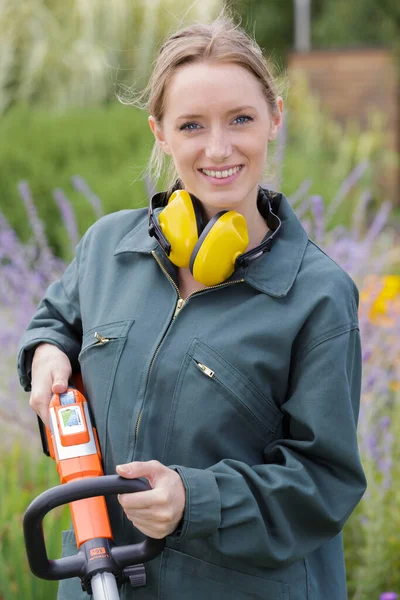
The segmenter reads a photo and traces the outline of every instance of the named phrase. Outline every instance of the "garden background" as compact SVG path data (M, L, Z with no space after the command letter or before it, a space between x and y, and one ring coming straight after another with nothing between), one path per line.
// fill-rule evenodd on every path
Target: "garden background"
M58 482L54 462L42 455L36 419L28 405L28 395L21 391L15 369L18 340L48 285L63 271L84 231L104 213L146 205L155 183L144 175L153 140L145 113L120 102L116 95L145 86L153 57L162 39L178 25L216 17L223 4L223 0L112 0L2 0L0 7L0 434L0 600L55 598L55 584L34 578L27 565L22 535L22 516L31 499ZM229 4L242 18L242 23L270 56L276 75L291 84L285 96L285 123L274 149L271 180L264 182L285 192L313 240L354 277L360 291L360 325L363 342L363 380L358 439L369 488L345 527L345 550L350 600L394 600L400 592L400 249L400 205L397 193L388 198L381 185L385 170L399 165L398 156L386 146L386 115L372 109L366 128L353 120L339 124L325 111L320 99L309 90L306 79L291 82L286 72L289 51L294 48L294 2L275 0L232 0ZM391 51L395 63L400 67L400 9L396 0L313 0L311 8L311 40L314 48L384 47ZM50 558L60 556L61 530L69 527L68 510L56 510L44 520Z

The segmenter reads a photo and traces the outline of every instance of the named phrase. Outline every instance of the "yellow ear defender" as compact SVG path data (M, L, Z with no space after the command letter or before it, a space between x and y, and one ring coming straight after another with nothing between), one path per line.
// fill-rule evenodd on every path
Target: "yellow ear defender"
M259 188L257 198L257 208L267 222L270 232L259 245L246 252L249 241L246 222L243 216L235 211L220 210L208 223L201 203L194 195L176 186L166 205L166 192L156 193L150 200L148 208L148 231L150 236L154 236L161 247L177 267L189 267L194 279L207 286L217 285L230 277L236 267L246 268L252 261L256 260L263 254L270 251L272 244L277 237L282 225L280 218L272 209L272 200L276 201L279 207L281 194ZM153 206L164 207L157 217Z
M200 201L185 190L176 190L170 197L167 205L159 215L158 220L162 233L170 244L169 260L179 267L189 267L194 278L199 282L207 286L215 285L226 280L234 271L236 259L245 252L249 242L247 227L245 218L235 211L220 211L207 224Z

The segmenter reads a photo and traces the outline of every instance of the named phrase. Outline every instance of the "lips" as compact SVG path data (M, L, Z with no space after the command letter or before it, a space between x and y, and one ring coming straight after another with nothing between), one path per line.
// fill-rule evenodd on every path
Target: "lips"
M236 164L224 166L222 167L208 166L200 168L198 169L201 170L216 171L220 171L229 170L238 167L243 167L243 164L239 164L241 163L237 164Z

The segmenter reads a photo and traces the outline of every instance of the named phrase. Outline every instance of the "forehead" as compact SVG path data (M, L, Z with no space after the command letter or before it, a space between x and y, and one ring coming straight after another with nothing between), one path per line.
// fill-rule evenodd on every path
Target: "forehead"
M173 118L177 118L180 114L193 113L203 113L211 111L226 112L237 106L246 105L251 105L260 110L267 110L267 103L262 92L261 84L252 73L242 66L231 63L195 63L182 66L175 71L169 83L165 97L165 115L169 114Z

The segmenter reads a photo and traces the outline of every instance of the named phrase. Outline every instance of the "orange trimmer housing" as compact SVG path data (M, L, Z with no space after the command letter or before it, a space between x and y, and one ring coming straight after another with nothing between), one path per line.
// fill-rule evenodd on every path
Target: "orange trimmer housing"
M46 426L46 433L50 456L56 461L57 470L62 484L73 480L99 476L103 476L102 459L96 430L92 424L88 404L83 394L77 389L70 387L64 394L54 394L50 403L50 431ZM105 500L103 496L74 501L69 504L78 548L87 541L96 538L113 538Z

